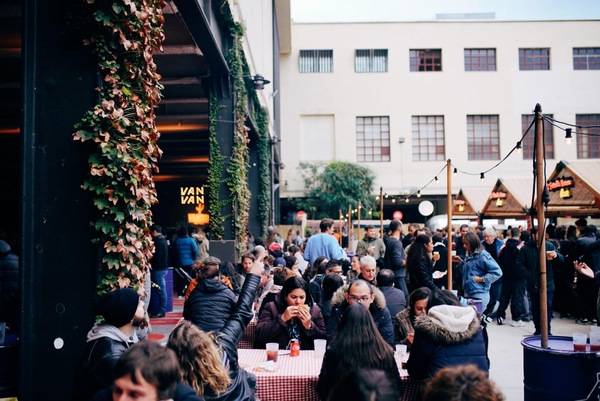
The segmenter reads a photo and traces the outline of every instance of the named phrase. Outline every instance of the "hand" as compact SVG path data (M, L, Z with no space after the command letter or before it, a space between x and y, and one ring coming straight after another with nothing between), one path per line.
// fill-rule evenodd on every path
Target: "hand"
M411 344L413 343L414 339L414 333L408 333L407 335L407 339L410 343Z
M590 278L594 278L594 271L584 262L580 262L574 261L574 266L577 271L582 274Z
M300 321L307 331L310 328L311 324L311 317L309 309L303 307L299 307L297 316Z
M463 261L461 257L454 255L452 257L452 262L458 263L462 263L462 261Z
M284 312L281 317L284 322L286 322L295 317L298 315L298 307L296 306L288 306Z
M256 258L256 259L253 263L250 272L250 274L261 276L264 271L264 265L263 260L266 255L266 251L262 251Z
M475 276L474 275L473 279L475 283L483 283L484 281L483 277Z
M375 251L375 247L371 246L367 249L367 253L370 255L374 255Z

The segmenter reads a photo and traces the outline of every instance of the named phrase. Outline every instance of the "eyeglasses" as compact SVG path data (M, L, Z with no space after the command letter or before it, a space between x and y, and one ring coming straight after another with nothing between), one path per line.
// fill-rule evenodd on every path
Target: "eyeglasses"
M360 297L353 295L349 295L348 297L350 301L362 303L362 302L366 302L370 300L371 298L371 296L364 296Z
M331 271L331 273L332 273L341 274L339 275L343 274L343 270L339 270L341 271Z

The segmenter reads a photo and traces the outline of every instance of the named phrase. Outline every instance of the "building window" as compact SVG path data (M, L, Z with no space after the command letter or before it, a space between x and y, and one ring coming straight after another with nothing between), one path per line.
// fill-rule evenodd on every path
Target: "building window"
M581 128L576 128L577 156L578 158L583 159L600 158L600 114L578 114L576 117L576 125Z
M554 159L553 125L548 121L544 120L543 131L544 131L545 159ZM535 132L534 125L529 131L522 142L523 159L533 159L534 152ZM534 118L534 115L522 115L522 132L524 133L529 127ZM549 118L553 118L552 114L543 114Z
M390 140L389 117L384 116L380 117L356 117L357 146L357 162L383 162L390 161Z
M415 49L411 49L409 53L410 57L410 71L442 71L442 53L441 49L429 49L425 50Z
M496 49L464 49L464 55L465 71L496 71Z
M600 69L600 48L573 48L573 65L574 70L596 70Z
M519 49L519 70L550 70L550 48L537 48L535 49Z
M329 73L333 72L333 50L300 50L299 67L300 73Z
M499 127L499 117L496 115L473 115L467 116L468 150L468 160L496 160L500 158Z
M438 161L445 160L445 147L444 124L444 116L412 116L412 149L413 161Z
M380 73L381 72L387 72L388 56L388 49L357 49L355 59L355 72L359 73L370 72Z

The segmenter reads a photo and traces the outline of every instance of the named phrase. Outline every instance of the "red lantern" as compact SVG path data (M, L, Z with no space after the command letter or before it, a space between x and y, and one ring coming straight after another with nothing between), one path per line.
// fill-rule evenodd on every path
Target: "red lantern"
M403 217L403 213L400 211L398 210L393 213L393 219L396 220L402 220Z
M303 221L306 217L307 213L305 211L301 210L296 213L296 220L299 221Z

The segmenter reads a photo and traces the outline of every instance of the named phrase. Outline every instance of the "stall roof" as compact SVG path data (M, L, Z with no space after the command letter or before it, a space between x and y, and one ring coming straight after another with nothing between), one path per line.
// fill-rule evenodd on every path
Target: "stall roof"
M498 179L487 199L481 213L484 217L513 218L522 218L526 216L531 204L531 198L533 187L533 177L531 178L502 178ZM503 199L503 202L498 201L498 198Z
M600 160L581 160L569 162L563 160L558 163L553 172L548 179L548 185L550 196L550 201L547 208L546 214L549 216L585 216L600 215Z
M481 187L471 187L461 188L455 198L452 216L476 217L479 215L484 206L490 192L489 188ZM464 204L464 210L461 211L460 204Z

